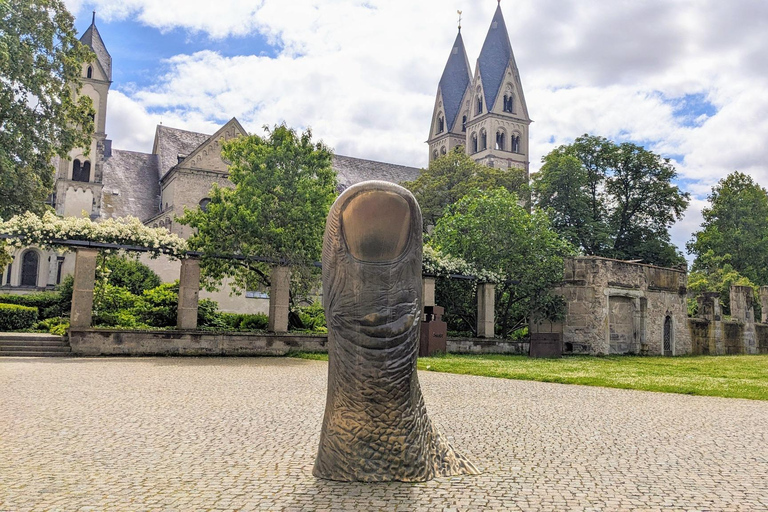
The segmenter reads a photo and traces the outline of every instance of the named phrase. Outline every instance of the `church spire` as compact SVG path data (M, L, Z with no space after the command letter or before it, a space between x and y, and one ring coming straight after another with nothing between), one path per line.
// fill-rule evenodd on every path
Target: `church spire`
M452 130L454 126L458 113L461 107L462 100L469 86L472 77L469 62L459 27L459 31L457 35L439 83L439 93L442 97L445 115L446 130Z
M485 102L489 109L494 105L499 93L507 67L511 65L513 73L517 74L517 69L507 29L499 1L478 60L478 68L482 81Z
M95 53L98 63L104 71L107 81L111 81L112 69L112 59L105 45L95 24L96 11L93 11L91 24L80 39L80 42L88 46Z
M430 159L433 160L460 145L464 145L465 135L466 112L461 116L462 105L469 90L472 76L468 58L461 33L461 18L459 17L458 31L439 83L428 141L430 148ZM460 17L462 11L457 11Z

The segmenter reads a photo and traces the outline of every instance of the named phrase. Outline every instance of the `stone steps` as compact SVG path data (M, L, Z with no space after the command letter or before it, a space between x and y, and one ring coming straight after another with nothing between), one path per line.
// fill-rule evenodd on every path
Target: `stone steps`
M71 356L71 348L65 337L46 334L30 333L0 333L0 357L62 357Z

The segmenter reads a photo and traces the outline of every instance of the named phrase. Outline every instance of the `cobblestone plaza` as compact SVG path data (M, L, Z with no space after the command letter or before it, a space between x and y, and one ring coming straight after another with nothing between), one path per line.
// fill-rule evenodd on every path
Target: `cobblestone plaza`
M351 484L317 480L311 475L325 400L326 363L283 358L227 358L65 359L3 358L0 368L0 511L148 510L600 510L768 510L768 402L644 392L421 372L420 378L430 416L458 450L467 454L483 473L479 476L440 478L424 484Z

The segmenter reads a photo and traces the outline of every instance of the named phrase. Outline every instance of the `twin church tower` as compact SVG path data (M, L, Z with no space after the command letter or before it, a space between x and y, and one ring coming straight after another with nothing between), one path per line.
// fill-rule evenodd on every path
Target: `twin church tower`
M499 2L492 20L473 74L471 70L462 37L461 26L439 83L428 140L431 162L460 145L476 161L490 167L524 169L528 174L529 162L529 126L531 122L525 100L521 82Z

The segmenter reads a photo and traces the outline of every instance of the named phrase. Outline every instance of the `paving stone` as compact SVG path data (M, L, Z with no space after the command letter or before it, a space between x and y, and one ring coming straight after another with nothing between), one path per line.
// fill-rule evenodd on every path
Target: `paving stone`
M507 380L423 372L419 376L431 418L460 452L465 453L482 470L482 475L444 478L421 484L360 484L316 480L311 473L318 442L325 397L327 365L321 362L279 358L171 358L57 359L3 358L0 369L0 511L300 510L553 510L609 511L618 510L768 510L768 402L702 397Z

